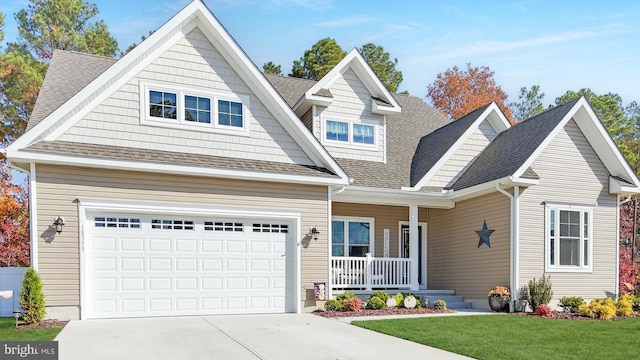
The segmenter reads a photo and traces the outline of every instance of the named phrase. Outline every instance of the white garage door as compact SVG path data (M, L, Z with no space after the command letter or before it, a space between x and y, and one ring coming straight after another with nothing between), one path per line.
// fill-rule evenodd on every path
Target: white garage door
M89 214L86 224L90 231L85 239L86 298L86 318L140 317L147 316L289 312L293 310L293 223L282 220L207 218L159 215L111 214Z

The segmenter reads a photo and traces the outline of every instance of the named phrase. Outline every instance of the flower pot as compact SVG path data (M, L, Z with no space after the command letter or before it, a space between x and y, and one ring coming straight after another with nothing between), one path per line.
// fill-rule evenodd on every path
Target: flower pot
M489 304L490 307L492 311L500 312L504 312L508 310L508 306L509 306L508 302L505 298L498 296L492 296L488 298Z

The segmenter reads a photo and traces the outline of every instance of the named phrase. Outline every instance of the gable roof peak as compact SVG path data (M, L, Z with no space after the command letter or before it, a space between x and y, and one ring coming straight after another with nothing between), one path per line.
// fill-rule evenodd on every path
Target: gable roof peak
M393 96L382 83L361 54L358 49L354 48L331 70L309 89L305 93L294 106L293 108L298 114L306 112L311 105L318 104L326 106L332 102L325 97L318 96L321 90L330 88L333 83L343 74L348 70L352 70L363 84L372 97L371 102L372 112L384 115L397 113L401 113L401 107ZM375 97L383 101L376 101Z

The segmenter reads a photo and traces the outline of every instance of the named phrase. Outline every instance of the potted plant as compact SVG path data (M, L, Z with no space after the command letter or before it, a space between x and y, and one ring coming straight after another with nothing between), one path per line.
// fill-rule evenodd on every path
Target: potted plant
M501 312L508 310L511 297L510 289L505 286L494 286L488 294L489 305L492 311Z

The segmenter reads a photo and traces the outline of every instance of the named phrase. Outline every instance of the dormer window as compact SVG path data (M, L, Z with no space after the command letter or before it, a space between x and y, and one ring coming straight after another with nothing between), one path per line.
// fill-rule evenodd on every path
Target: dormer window
M326 140L332 140L344 142L349 142L349 123L329 120L326 120Z
M324 132L323 141L328 144L339 146L347 146L357 148L377 148L377 141L376 139L378 128L377 122L366 119L362 120L354 119L350 120L342 119L327 116L324 119Z
M165 85L145 83L140 83L142 110L141 124L175 128L191 128L200 131L223 132L230 131L236 134L249 133L245 118L249 102L249 96L231 93L219 93L204 89L189 88L178 85Z
M374 145L374 126L370 125L358 124L353 124L353 139L352 137L354 143Z

